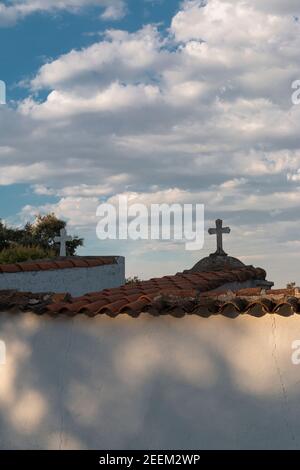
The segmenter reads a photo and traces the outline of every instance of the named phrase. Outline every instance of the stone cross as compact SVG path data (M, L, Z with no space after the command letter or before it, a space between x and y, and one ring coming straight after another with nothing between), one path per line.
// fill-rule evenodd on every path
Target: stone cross
M60 231L60 236L55 237L54 240L55 243L60 243L60 255L61 257L65 257L66 255L66 242L71 241L72 239L72 237L67 235L67 232L65 228L62 228Z
M216 220L216 228L210 228L207 232L211 235L216 235L217 237L217 251L214 253L217 255L227 255L223 249L223 234L229 234L231 231L229 227L223 227L223 222L221 219L217 219L219 220Z

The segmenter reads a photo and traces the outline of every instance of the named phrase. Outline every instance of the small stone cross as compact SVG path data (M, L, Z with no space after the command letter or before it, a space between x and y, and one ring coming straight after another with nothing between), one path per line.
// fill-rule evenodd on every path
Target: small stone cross
M67 232L65 228L62 228L60 231L60 236L55 237L54 240L55 243L60 243L60 255L61 257L65 257L66 255L66 242L71 241L72 241L72 237L67 235Z
M223 249L223 234L229 234L232 230L228 227L223 227L223 222L221 219L217 219L219 220L216 220L216 228L210 228L207 232L211 235L216 235L217 237L217 250L214 255L227 255Z

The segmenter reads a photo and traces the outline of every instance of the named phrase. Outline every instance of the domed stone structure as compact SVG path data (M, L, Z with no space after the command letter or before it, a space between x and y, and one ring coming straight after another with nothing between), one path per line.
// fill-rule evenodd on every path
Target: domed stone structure
M188 271L191 272L203 272L214 271L239 268L246 266L239 259L226 255L219 255L215 253L204 258L197 262L193 268Z
M219 271L223 273L228 271L229 275L231 270L241 270L241 273L251 269L256 271L256 278L245 280L235 281L230 280L221 287L214 290L215 292L225 290L235 292L241 289L257 288L258 287L265 289L271 289L275 283L266 280L266 273L263 269L245 265L245 264L238 259L227 255L223 249L223 234L228 233L231 231L229 227L223 227L223 221L219 218L216 222L216 228L212 228L207 231L211 235L216 235L217 239L217 249L215 253L213 253L197 262L191 269L184 271L186 274L206 272L209 279L214 271Z
M223 249L223 234L227 233L228 235L231 231L229 227L223 227L223 221L219 218L216 222L216 228L212 228L207 231L211 235L216 235L217 239L217 248L216 252L200 260L192 269L188 270L188 272L205 272L222 270L240 268L246 266L238 259L227 255Z

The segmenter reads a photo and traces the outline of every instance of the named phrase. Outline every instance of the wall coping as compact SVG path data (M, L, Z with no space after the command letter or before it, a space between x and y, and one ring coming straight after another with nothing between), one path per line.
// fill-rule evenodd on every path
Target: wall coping
M76 256L74 257L60 257L53 259L35 260L10 264L0 264L0 274L32 272L35 271L45 271L78 268L89 268L101 266L118 264L119 256L83 256L85 257Z

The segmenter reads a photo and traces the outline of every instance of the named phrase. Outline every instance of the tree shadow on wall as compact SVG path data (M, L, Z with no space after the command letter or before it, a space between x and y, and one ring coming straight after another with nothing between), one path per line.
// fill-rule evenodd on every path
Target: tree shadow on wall
M0 402L0 418L1 422L0 445L2 449L76 448L91 449L242 449L298 448L299 444L300 392L295 388L289 395L282 385L272 344L267 351L269 355L266 362L272 370L269 383L261 390L240 385L239 369L230 360L230 350L234 356L242 353L242 346L253 339L253 330L249 333L246 323L225 319L218 323L214 320L196 318L153 318L147 315L134 319L125 316L114 319L99 316L94 318L40 317L29 314L3 315L1 330L7 344L8 356L7 364L1 369ZM253 373L253 380L262 381L262 377ZM271 333L272 326L269 320L269 329Z

